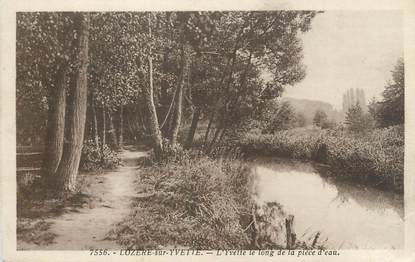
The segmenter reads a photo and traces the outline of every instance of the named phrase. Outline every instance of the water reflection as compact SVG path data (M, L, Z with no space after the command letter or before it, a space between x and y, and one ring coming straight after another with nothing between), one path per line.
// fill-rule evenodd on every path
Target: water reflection
M396 194L337 180L326 176L325 170L308 163L290 160L263 158L252 161L254 171L257 178L256 190L259 199L266 202L275 201L283 205L286 212L295 215L296 223L295 228L298 236L305 238L311 237L319 230L322 234L322 238L328 238L327 245L331 248L375 248L379 249L402 248L404 239L403 216L403 202L402 197Z

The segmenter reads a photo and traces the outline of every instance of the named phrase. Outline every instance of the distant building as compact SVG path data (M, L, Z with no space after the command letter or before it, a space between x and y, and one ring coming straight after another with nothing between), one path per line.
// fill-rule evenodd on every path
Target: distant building
M359 88L353 89L355 88L349 88L343 95L343 112L347 112L351 107L356 105L358 103L365 113L367 110L367 104L364 91L363 89Z

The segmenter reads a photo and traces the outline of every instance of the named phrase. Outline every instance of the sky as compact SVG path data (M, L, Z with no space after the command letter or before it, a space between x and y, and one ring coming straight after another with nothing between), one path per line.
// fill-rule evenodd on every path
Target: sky
M327 11L316 16L312 22L311 30L301 36L304 47L303 53L304 57L303 62L307 67L305 79L291 87L287 87L282 97L303 98L328 102L336 108L341 110L343 93L350 88L362 88L365 92L366 100L375 97L380 98L386 82L391 78L391 72L398 58L403 56L402 12L396 11Z

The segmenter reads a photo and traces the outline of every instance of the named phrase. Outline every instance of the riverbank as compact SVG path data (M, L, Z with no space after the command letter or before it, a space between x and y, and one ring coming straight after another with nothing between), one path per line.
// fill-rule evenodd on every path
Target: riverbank
M332 169L336 170L335 174L363 183L382 188L399 192L403 192L404 159L404 138L402 125L381 129L376 129L363 135L353 135L344 130L296 129L278 132L274 134L260 134L253 132L248 133L242 136L237 143L244 154L251 155L270 155L295 159L307 160L311 160L329 165Z
M291 243L287 243L287 235L294 235L295 229L292 225L294 217L284 211L283 207L275 201L267 202L259 200L256 185L256 177L250 166L235 158L226 158L214 159L199 151L191 150L186 152L179 158L170 159L164 163L147 163L147 167L142 170L136 185L136 193L146 195L134 199L131 213L108 235L108 239L115 241L124 248L141 249L185 248L206 250L219 249L246 249L323 248L319 242L318 236L307 243L300 238L290 238ZM287 230L287 223L291 225Z

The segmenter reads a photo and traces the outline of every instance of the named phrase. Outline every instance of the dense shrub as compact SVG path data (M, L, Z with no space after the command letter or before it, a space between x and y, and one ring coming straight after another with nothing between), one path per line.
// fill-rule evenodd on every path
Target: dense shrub
M104 145L103 149L101 145L97 145L91 140L89 140L84 143L82 150L80 165L80 169L84 171L98 170L103 168L108 169L115 168L121 164L121 160L118 156L117 152L111 149L106 145Z
M354 135L342 129L327 130L309 129L296 129L279 132L273 135L266 135L248 134L244 135L240 141L240 146L244 153L252 153L269 154L298 159L315 160L328 164L337 169L337 173L343 175L361 179L363 181L371 181L372 183L392 187L397 190L403 190L402 185L404 170L404 146L403 127L399 126L389 127L390 128L377 129L363 135Z
M405 117L405 71L404 60L401 58L399 58L392 72L392 79L386 83L386 85L382 95L383 97L381 101L372 100L369 106L369 111L376 120L378 126L383 127L387 127L393 125L403 125Z
M231 139L234 138L230 135L220 143L211 148L205 147L203 143L203 139L199 138L194 141L191 149L187 149L183 148L181 144L176 144L173 148L167 139L163 139L163 152L160 154L159 159L156 159L153 151L150 152L149 156L145 159L145 163L147 166L156 165L164 165L172 163L179 163L183 161L196 158L200 158L202 156L207 156L213 159L225 158L229 161L231 160L242 159L243 154L239 148L234 146L236 142Z
M119 224L116 230L112 232L111 236L118 240L122 246L141 249L148 248L159 248L170 246L187 247L197 249L225 249L246 248L250 243L248 232L244 230L249 222L241 223L241 217L249 213L252 206L251 193L251 173L248 168L235 161L215 160L205 156L193 156L176 162L172 162L167 165L159 165L147 168L142 171L140 185L147 185L150 191L147 197L137 198L132 216Z
M350 107L348 111L346 112L345 121L345 125L347 126L348 130L354 133L364 133L368 132L373 129L375 125L375 121L372 116L368 113L365 113L362 108L359 104L355 104L357 105Z
M148 156L144 161L145 166L164 165L171 163L176 163L187 160L188 159L193 155L195 155L196 151L186 150L184 149L181 144L177 144L173 147L170 143L169 140L164 138L163 141L163 150L160 154L158 159L156 159L154 152L155 151L151 151Z

